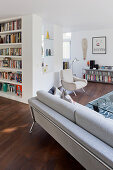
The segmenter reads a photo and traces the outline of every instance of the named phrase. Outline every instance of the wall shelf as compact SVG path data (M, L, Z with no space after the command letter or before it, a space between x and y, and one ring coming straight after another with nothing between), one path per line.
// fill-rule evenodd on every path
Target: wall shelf
M0 91L0 96L2 96L6 98L18 101L22 102L20 101L22 101L22 97L21 96L17 96L17 94L9 92Z
M0 79L1 84L2 83L6 83L18 85L22 85L23 84L18 82L5 79Z
M17 72L19 72L17 71L22 72L22 69L11 68L5 67L0 67L0 70L5 71Z
M42 56L42 58L45 58L53 56L55 55L49 55L47 56Z
M1 43L0 46L18 46L22 45L22 43Z
M0 58L15 58L19 59L17 58L22 59L22 56L15 56L11 55L13 56L5 55L0 55Z
M0 32L0 36L3 35L7 34L11 34L15 33L22 32L21 28L20 30L14 30L8 31Z
M49 38L51 39L44 38L44 40L49 40L47 41L51 40L50 41L52 40L53 42L54 39Z

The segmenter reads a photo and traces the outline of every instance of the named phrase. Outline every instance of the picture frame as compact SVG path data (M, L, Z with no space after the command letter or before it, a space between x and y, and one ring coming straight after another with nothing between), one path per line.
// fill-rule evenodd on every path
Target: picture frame
M106 54L106 36L103 36L99 37L93 37L92 40L92 54Z

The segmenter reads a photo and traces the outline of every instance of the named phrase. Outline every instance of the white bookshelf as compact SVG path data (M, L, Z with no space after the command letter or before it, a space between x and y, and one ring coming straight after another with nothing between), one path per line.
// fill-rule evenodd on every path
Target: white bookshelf
M3 97L7 98L21 102L22 102L22 97L21 96L17 96L16 94L8 92L0 91L0 96L4 96Z
M10 68L5 67L7 68L4 67L0 67L0 70L10 72L22 72L22 69Z
M4 44L0 44L0 48L2 46L22 46L22 43L2 43Z
M0 55L0 58L13 58L18 59L22 59L22 56L15 56L11 55L13 56L5 55Z
M11 80L13 81L5 79L0 79L0 83L1 82L10 84L21 85L23 84L18 82Z
M17 18L13 18L2 20L1 19L0 24L5 24L9 22L18 21L16 20L21 20L21 29L10 30L6 31L0 32L0 35L1 37L13 34L20 33L21 33L21 43L0 43L0 49L13 48L21 48L22 51L22 17L15 17ZM6 92L3 91L3 87L2 90L0 92L0 96L15 100L19 101L23 101L23 97L21 96L19 96L13 92L8 91ZM14 73L21 72L22 74L23 70L23 69L10 68L4 67L0 67L0 72L10 72ZM0 78L0 83L2 83L2 87L4 83L6 83L12 85L21 85L22 87L22 83L8 79L4 79ZM15 56L11 55L12 56L8 55L0 55L0 61L1 59L10 58L16 60L23 60L23 56L17 56L19 55ZM23 94L23 88L22 90L22 96ZM23 78L23 75L22 76Z
M22 30L20 29L18 30L6 31L0 32L0 37L2 35L15 33L22 32Z

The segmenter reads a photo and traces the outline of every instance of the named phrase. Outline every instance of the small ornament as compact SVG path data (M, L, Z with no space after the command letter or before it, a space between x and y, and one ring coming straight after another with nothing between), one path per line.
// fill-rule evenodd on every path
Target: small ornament
M46 56L50 55L49 54L49 50L47 48L46 50Z
M90 62L88 60L87 62L87 66L89 67L90 66Z
M50 39L48 30L47 32L46 39Z
M51 56L51 49L49 49L49 56Z
M87 39L83 38L85 39L82 39L82 45L83 55L83 59L86 60L87 52L88 44Z

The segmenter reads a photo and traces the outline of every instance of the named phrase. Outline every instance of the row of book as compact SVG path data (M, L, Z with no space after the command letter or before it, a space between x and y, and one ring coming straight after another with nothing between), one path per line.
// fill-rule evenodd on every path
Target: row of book
M0 88L1 86L0 91L2 91L6 92L10 92L12 94L16 94L18 96L22 96L22 85L17 85L6 83L5 83L7 86L7 91L5 88L5 91L4 90L3 85L5 84L0 82Z
M21 29L21 19L20 19L18 20L17 20L5 23L0 24L0 32L8 31L17 30Z
M5 55L10 56L22 56L22 49L20 48L7 48L3 49L0 49L0 55L2 55L7 56Z
M89 81L95 81L100 82L113 83L113 77L112 76L108 76L96 75L89 75L85 74L85 79Z
M15 73L11 72L7 72L3 71L1 72L0 73L0 79L8 80L13 81L15 81L19 83L22 83L22 72L17 72Z
M63 62L63 69L69 69L69 62Z
M9 68L22 69L22 60L16 60L8 59L10 60L3 59L5 60L0 60L0 67L3 68L4 67L5 68Z
M107 76L113 76L113 72L107 71L92 71L86 70L86 74L89 75L94 75Z
M7 43L21 43L21 32L12 34L6 35L4 35L0 37L0 44Z

